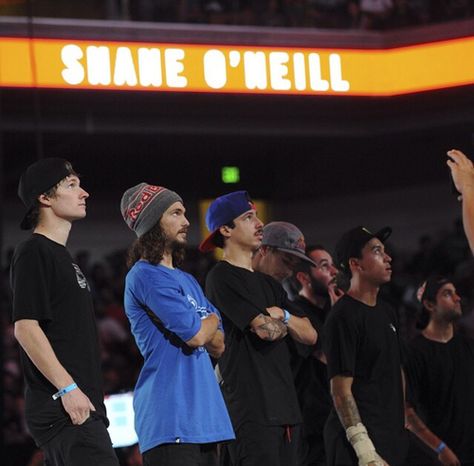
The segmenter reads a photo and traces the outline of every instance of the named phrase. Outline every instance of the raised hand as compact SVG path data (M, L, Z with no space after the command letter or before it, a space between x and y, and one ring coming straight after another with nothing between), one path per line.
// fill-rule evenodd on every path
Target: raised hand
M467 189L474 189L474 167L472 161L461 151L455 149L447 152L448 157L447 164L451 171L452 178L457 190L463 195Z

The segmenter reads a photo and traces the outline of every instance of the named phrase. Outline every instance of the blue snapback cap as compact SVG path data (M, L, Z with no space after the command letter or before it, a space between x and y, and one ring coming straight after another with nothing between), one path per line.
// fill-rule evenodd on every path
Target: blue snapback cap
M200 252L208 252L215 249L214 238L220 227L229 223L244 213L255 208L247 191L236 191L216 198L210 205L206 213L206 224L207 228L211 233L203 240L199 246Z

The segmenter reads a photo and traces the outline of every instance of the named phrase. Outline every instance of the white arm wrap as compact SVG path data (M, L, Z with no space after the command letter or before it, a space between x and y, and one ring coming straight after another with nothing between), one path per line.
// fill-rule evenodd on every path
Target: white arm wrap
M383 462L377 453L373 444L368 435L366 428L362 423L358 423L356 426L352 426L346 429L346 437L354 449L359 461L359 466L366 466L368 463L373 462L378 465L383 466Z

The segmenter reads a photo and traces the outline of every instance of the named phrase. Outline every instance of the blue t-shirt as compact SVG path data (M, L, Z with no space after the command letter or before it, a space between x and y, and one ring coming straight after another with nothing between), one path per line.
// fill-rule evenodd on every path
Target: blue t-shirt
M220 316L218 311L205 297L200 286L192 276L178 269L172 269L159 265L155 266L143 261L138 261L129 272L126 278L125 299L125 310L138 347L145 360L137 382L134 395L135 427L139 440L139 446L142 453L163 443L208 443L234 439L234 434L229 416L216 379L208 352L204 347L191 349L182 343L189 340L201 329L201 319L213 312ZM143 304L151 309L161 322L165 330L158 329L144 310Z

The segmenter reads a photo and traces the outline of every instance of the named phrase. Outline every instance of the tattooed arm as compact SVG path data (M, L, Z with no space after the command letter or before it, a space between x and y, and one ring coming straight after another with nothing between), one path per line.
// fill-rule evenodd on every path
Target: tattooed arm
M359 459L359 464L370 466L386 466L387 464L376 452L372 443L362 422L357 405L352 393L352 389L353 377L339 375L332 378L330 382L330 387L334 405L341 423L346 431L346 436L353 447Z
M347 377L339 375L332 378L330 382L331 393L336 411L343 427L346 429L361 422L360 414L351 390L353 379L352 377Z
M287 326L283 322L279 320L263 314L259 314L258 316L253 319L250 323L250 328L257 336L263 340L269 341L273 341L278 340L285 337L287 333Z
M286 324L287 326L289 335L295 340L306 345L313 345L316 343L318 335L316 331L307 317L300 317L288 313L289 318ZM281 307L275 306L271 306L266 309L270 316L284 323L285 312Z
M425 444L437 453L439 461L445 466L459 466L460 462L454 452L438 437L429 429L419 417L412 406L407 401L405 404L405 410L406 428L410 430L414 434Z

